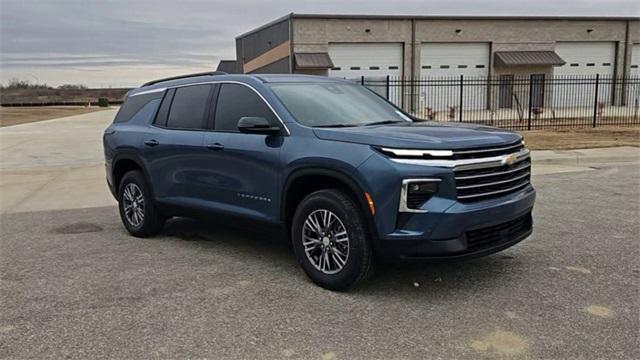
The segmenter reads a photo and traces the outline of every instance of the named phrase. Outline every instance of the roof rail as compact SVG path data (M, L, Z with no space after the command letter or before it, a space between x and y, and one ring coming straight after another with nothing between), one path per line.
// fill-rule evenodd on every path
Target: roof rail
M176 80L186 78L202 76L203 76L226 75L227 73L226 72L218 71L215 71L211 72L206 72L190 74L181 75L172 77L164 78L151 81L143 84L141 87L144 87L152 85L158 83L172 80Z

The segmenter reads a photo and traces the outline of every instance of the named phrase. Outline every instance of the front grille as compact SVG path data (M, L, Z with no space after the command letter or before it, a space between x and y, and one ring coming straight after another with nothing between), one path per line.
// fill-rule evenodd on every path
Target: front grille
M531 162L529 157L514 164L510 165L487 167L478 169L460 170L455 170L455 180L458 200L462 202L473 202L498 197L521 190L530 183L531 172Z
M532 227L532 217L530 212L525 215L510 221L489 227L473 230L466 232L467 244L468 250L475 250L489 247L514 240L529 232Z

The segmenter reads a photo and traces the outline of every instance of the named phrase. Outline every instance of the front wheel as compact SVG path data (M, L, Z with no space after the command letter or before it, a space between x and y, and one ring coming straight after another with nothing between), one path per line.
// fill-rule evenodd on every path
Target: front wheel
M295 213L292 224L292 238L295 255L302 268L311 280L322 287L332 290L347 290L363 280L371 273L373 258L364 217L355 201L343 191L335 189L328 189L314 192L302 200Z

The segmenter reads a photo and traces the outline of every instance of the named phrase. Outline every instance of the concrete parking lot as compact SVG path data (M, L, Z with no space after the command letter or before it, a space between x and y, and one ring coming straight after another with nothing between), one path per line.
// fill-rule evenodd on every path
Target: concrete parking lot
M287 246L273 235L248 232L217 223L176 219L169 222L162 236L150 239L130 238L121 226L114 203L104 185L100 143L101 130L114 114L110 110L76 117L0 129L1 166L0 171L1 236L0 259L0 358L267 358L368 359L415 358L635 359L640 358L640 242L640 158L636 149L536 153L534 184L538 191L533 237L506 251L486 258L447 264L420 263L379 265L375 277L350 293L331 293L312 284L298 267Z

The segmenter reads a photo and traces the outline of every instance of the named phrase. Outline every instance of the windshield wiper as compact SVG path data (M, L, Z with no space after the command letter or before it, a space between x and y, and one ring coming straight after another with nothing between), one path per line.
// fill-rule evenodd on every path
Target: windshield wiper
M384 125L387 124L401 123L403 123L406 121L402 120L383 120L385 121L381 121L369 123L364 124L363 126Z

